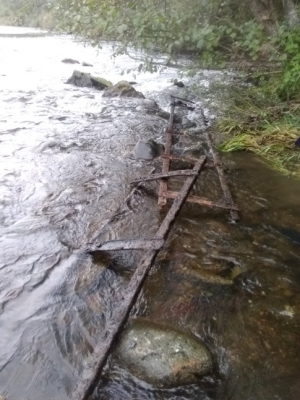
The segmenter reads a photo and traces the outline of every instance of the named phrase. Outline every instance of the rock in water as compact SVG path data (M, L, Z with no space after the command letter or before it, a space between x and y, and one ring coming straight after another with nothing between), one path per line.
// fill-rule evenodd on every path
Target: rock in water
M79 87L93 87L99 90L103 90L113 85L112 84L111 82L99 77L95 77L88 73L75 70L72 75L68 80L66 83L68 84L72 84Z
M104 90L112 86L112 83L109 81L103 78L91 76L91 80L92 86L99 90Z
M129 328L124 332L117 350L117 355L120 361L137 377L158 387L164 388L180 386L199 382L199 377L207 374L213 369L213 363L211 355L207 347L195 337L189 334L180 332L148 321L140 320L135 320Z
M147 141L145 141L139 140L134 149L134 154L136 159L152 160L155 158L160 156L164 151L164 147L161 143L157 143L153 140L151 139Z
M80 64L79 61L73 59L67 58L65 59L64 60L63 58L62 63L71 64Z
M93 67L93 65L89 63L85 62L82 62L82 66L87 67Z
M145 98L143 94L140 92L136 91L132 85L129 82L125 81L121 81L119 82L113 86L105 90L103 94L103 97L128 97L141 98Z
M185 87L184 83L182 81L178 81L177 79L174 81L174 85L180 88L181 88Z

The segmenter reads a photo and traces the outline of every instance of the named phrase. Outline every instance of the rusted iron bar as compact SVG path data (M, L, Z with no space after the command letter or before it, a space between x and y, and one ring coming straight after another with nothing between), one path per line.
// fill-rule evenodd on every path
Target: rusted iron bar
M104 251L127 250L159 250L163 247L164 243L163 239L155 239L152 238L148 239L140 239L118 240L108 241L98 246L93 247L87 250L88 252L97 251Z
M172 154L168 155L163 154L161 157L164 159L165 158L171 160L186 162L193 164L195 164L198 160L197 158L189 157L181 157L173 155Z
M90 362L86 365L81 378L73 394L73 400L87 400L89 396L93 391L97 383L99 377L106 362L111 349L128 318L131 310L142 288L144 282L153 264L159 250L150 250L144 255L136 269L127 287L126 293L121 293L116 300L116 308L106 332L105 333L102 340L98 344L95 349ZM161 225L154 238L167 240L166 239L173 224L192 188L198 176L192 176L187 178ZM206 161L206 157L201 157L192 170L199 175Z
M173 155L168 156L164 155L160 156L163 158L168 158L171 160L185 162L189 163L194 165L198 160L197 158L191 157L181 157ZM205 165L204 168L215 168L216 166L216 164L208 161ZM220 166L222 165L220 164L219 164Z
M189 104L195 104L194 102L187 99L186 99L172 95L170 96L173 102L178 106L183 107L189 110L194 111L195 107L194 107Z
M211 151L215 165L216 163L216 168L219 178L220 183L224 196L225 201L229 206L233 206L234 204L233 198L230 191L229 187L228 187L224 171L221 165L221 161L219 155L214 150L213 142L210 134L207 130L205 134L207 142L211 150ZM230 212L230 216L233 222L239 221L239 217L238 210L231 209Z
M238 207L234 204L231 204L216 202L201 197L190 195L186 200L187 202L196 203L200 205L209 207L214 208L219 208L227 210L238 211ZM178 193L178 192L168 190L166 193L166 197L171 199L175 199L177 197Z
M194 174L196 173L191 170L188 169L186 170L169 171L169 172L165 174L159 173L161 174L152 174L151 176L147 177L142 177L134 180L129 183L133 184L141 182L163 179L164 179L176 176L189 176L196 175Z
M175 105L174 101L172 101L170 111L170 116L166 132L167 135L165 148L164 155L169 156L171 155L171 151L173 131ZM158 196L158 203L159 207L163 207L167 202L167 200L164 195L164 194L168 189L168 184L166 179L162 179L160 182ZM164 159L163 157L162 168L162 174L166 174L169 172L170 160L169 158L165 157Z
M182 101L186 103L189 103L194 104L196 103L192 101L185 98L178 97L178 96L171 95L169 96L173 99L177 99Z

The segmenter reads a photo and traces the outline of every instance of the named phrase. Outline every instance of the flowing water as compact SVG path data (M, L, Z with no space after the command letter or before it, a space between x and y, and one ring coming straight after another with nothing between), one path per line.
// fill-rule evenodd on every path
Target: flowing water
M11 400L69 399L85 363L104 332L114 308L114 295L125 287L140 256L138 252L117 252L111 255L92 257L84 251L92 241L122 238L148 237L154 234L165 213L157 209L155 183L140 190L114 214L130 190L130 180L151 171L154 163L135 160L131 152L137 140L163 137L166 121L147 112L147 102L136 99L106 99L98 90L74 87L65 83L75 69L82 69L115 82L125 78L133 81L132 74L121 76L122 71L139 66L138 62L127 56L111 58L111 46L105 45L100 51L78 44L69 37L49 35L45 32L22 28L0 27L0 264L0 394ZM197 384L162 391L136 378L113 358L94 394L94 399L170 399L295 400L300 398L300 251L300 183L277 174L249 154L224 156L229 181L242 214L241 222L233 225L228 220L226 213L188 204L184 207L133 312L150 320L193 333L207 344L214 356L215 374ZM179 71L168 67L160 74L138 74L136 88L168 110L170 94L185 94L170 83ZM201 70L194 79L202 90L203 98L192 97L196 100L196 111L190 116L195 118L212 82L224 79L224 74ZM196 186L195 193L221 197L214 171L207 171ZM187 152L197 156L197 137L190 139L183 136L175 146L179 152ZM90 68L60 63L66 57L93 64Z

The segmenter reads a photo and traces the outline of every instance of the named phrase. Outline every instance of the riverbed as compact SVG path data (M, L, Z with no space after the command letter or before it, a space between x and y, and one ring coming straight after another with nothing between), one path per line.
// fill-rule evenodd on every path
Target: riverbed
M185 88L174 87L172 80L178 77L179 69L169 67L156 74L134 72L140 62L128 56L112 57L112 45L106 44L96 50L69 37L26 28L0 27L0 306L0 394L11 400L70 399L85 364L108 324L115 306L114 295L125 288L140 256L138 251L93 257L85 252L91 242L115 239L149 237L155 233L166 212L158 210L155 184L148 185L121 208L114 219L110 220L131 189L130 181L149 172L160 163L135 160L132 149L140 138L162 140L167 121L148 112L139 99L104 99L100 91L65 84L76 68L115 82L125 79L138 82L134 87L168 111L171 95L186 96ZM207 345L213 355L215 367L214 375L202 379L196 384L168 389L159 389L137 378L112 356L94 395L95 399L117 399L282 400L298 400L300 396L300 250L300 182L280 175L249 154L222 155L233 196L241 211L241 222L231 223L226 213L188 204L184 207L135 307L133 315L193 334ZM201 125L200 111L203 107L208 120L213 121L216 103L208 88L218 82L228 79L228 74L216 71L200 71L192 78L182 78L197 107L189 116ZM217 176L209 169L197 183L193 193L221 200ZM184 135L175 146L180 154L199 155L199 137ZM66 57L88 63L93 67L61 63ZM180 178L172 185L179 188ZM199 88L192 94L194 83Z

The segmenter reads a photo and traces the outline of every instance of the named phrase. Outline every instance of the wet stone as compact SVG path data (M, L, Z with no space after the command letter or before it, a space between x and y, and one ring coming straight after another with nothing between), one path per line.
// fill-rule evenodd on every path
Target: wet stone
M155 114L158 116L163 119L168 120L169 120L170 116L170 113L166 111L162 110L157 110L159 111Z
M145 141L139 140L134 149L134 155L136 159L142 159L150 161L157 157L158 157L164 152L164 148L163 144L158 143L151 139L147 141Z
M116 97L122 97L141 98L145 98L143 94L140 92L136 91L132 85L129 82L125 81L121 81L111 87L106 89L103 94L103 97L111 97L109 98Z
M192 335L174 330L165 326L142 320L135 320L129 328L124 333L117 349L117 356L120 362L126 366L132 374L145 381L161 388L173 387L196 383L205 375L212 371L213 365L211 354L207 347L198 339Z
M140 111L149 115L158 115L156 114L160 111L162 111L154 100L150 99L141 99L139 102L139 103L136 108L136 111Z
M62 63L69 64L80 64L79 61L69 58L65 58L67 59L63 59L62 62Z
M93 67L93 65L89 63L85 62L82 62L82 66L87 67Z
M182 127L182 129L185 129L194 128L198 125L197 124L195 121L191 121L190 119L185 116L183 116L182 119L181 123Z
M180 88L181 88L185 87L184 83L181 81L179 81L175 80L174 83L174 85Z
M83 72L76 70L75 70L72 75L67 81L66 83L68 84L72 84L79 87L93 87L99 90L103 90L113 85L112 84L112 83L103 78L97 77L92 76L90 73Z

